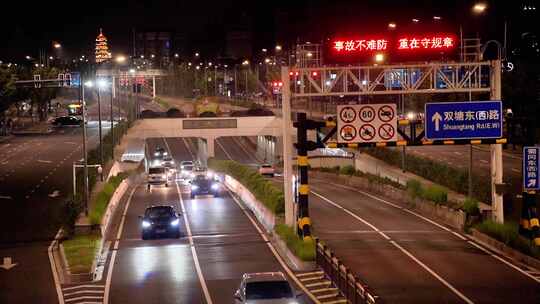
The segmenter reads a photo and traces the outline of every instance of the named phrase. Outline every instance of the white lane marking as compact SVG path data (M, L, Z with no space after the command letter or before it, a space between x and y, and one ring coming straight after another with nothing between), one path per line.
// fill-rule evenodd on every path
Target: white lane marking
M459 291L443 278L430 268L419 260L413 255L408 251L392 240L385 234L373 225L347 209L344 208L336 203L321 195L313 191L310 192L334 206L344 211L360 221L373 229L378 232L381 236L390 241L390 243L401 251L419 265L423 268L440 282L448 288L455 294L464 301L469 304L475 303L468 298Z
M227 189L230 195L246 216L251 222L265 242L270 249L276 259L287 273L291 279L295 281L295 282L310 298L313 301L317 304L321 304L321 302L312 294L309 291L299 280L295 275L289 268L279 255L271 243L252 217L240 203L234 195Z
M75 142L67 141L63 143L68 144L76 145L78 143Z
M395 204L388 201L366 192L345 186L337 184L332 183L333 186L336 186L362 194L393 207L413 215L422 219L454 235L462 240L467 240L467 238L456 232L444 226L439 224L434 221L419 214L413 211Z
M11 200L12 198L13 197L9 196L0 195L0 199L4 199Z
M226 155L230 160L234 160L233 159L229 153L228 153L224 147L220 142L220 141L216 139L216 143L219 145Z
M511 169L513 172L520 173L522 172L518 169L514 168Z
M78 301L76 302L83 300L99 300L103 299L103 297L97 296L83 296L81 297L66 299L65 302L71 302Z
M109 263L109 267L107 272L107 276L105 284L104 299L102 303L107 304L109 300L109 296L112 277L113 270L117 252L118 250L118 244L123 230L123 226L125 221L126 214L133 196L138 186L135 186L131 192L126 203L119 228L118 229L117 235L114 246L114 249L112 253L111 259Z
M75 291L70 293L66 293L65 292L64 297L69 297L81 294L101 294L104 292L101 290L78 290L80 291Z
M102 285L78 285L76 286L63 288L62 290L64 291L75 290L73 289L88 288L103 288L106 286Z
M200 266L197 254L195 248L188 217L187 214L180 189L178 183L176 183L177 194L178 194L184 222L188 236L188 238L190 245L192 256L193 257L196 270L207 304L211 304L213 303Z
M479 161L485 164L488 164L489 162L483 159L482 159Z
M195 157L194 154L191 149L185 138L182 138L182 140L184 143L188 151L191 156L191 157L194 161Z
M486 249L479 245L471 241L467 242L484 252L514 269L528 277L532 279L538 283L540 283L540 278L537 278L532 275L528 272L523 270L509 262L502 258L490 252Z
M61 229L59 229L53 240L48 248L48 255L54 282L59 304L64 304L64 300L60 284L58 277L56 266L56 264L53 256L52 249L57 241L61 232Z
M46 160L37 160L37 162L50 164L51 162L52 164L52 161Z
M240 147L251 159L255 161L255 163L259 163L259 160L254 156L256 152L252 153L251 153L245 148L243 143L238 139L236 137L232 137L232 140L236 142L239 147L240 145Z
M460 156L462 155L462 153L455 151L453 153Z

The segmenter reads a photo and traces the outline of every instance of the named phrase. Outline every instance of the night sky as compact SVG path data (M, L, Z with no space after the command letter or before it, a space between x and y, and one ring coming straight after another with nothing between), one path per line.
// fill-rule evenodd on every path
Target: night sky
M460 25L471 34L479 32L485 39L502 39L504 17L511 19L522 1L488 1L489 11L485 16L473 16L470 9L475 1L383 1L349 1L345 0L323 1L296 0L282 1L192 1L156 1L144 0L89 2L61 1L41 1L33 5L23 0L16 3L2 4L2 10L10 17L0 19L3 41L0 50L0 60L20 61L27 55L37 56L39 48L51 47L53 41L59 41L68 57L92 53L95 38L101 26L108 38L113 53L129 53L132 28L143 30L173 30L185 37L186 44L180 47L180 52L189 53L197 49L209 58L223 51L224 36L227 30L246 27L252 31L254 48L271 47L277 42L287 45L299 39L316 41L337 33L385 33L388 22L396 21L400 30L421 32L435 28L447 29L457 33ZM436 25L432 19L435 14L444 19ZM411 18L419 18L422 22L413 26ZM516 21L510 29L524 26Z

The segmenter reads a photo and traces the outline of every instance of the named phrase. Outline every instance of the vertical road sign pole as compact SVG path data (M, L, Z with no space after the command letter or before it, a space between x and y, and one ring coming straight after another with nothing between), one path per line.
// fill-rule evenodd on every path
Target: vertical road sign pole
M502 144L493 144L490 146L491 158L491 179L492 201L492 205L493 219L499 223L504 223L503 200L503 196L495 191L495 184L502 184L503 178ZM491 100L501 100L501 60L494 60L491 64L491 79L492 79L490 96Z
M297 113L297 162L299 175L298 200L298 227L299 229L298 234L305 240L311 239L310 227L311 225L309 216L308 201L309 190L308 179L308 166L307 143L307 118L306 113Z
M283 157L284 179L285 214L285 223L291 227L296 227L295 223L292 184L292 136L291 131L292 127L291 114L291 98L289 74L289 67L282 67L281 72L281 79L283 83L282 98L282 115Z

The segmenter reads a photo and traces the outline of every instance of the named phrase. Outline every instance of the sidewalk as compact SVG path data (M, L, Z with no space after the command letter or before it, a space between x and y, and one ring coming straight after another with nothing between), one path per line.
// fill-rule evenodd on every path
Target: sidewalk
M406 186L407 181L414 179L422 183L422 185L427 186L436 185L435 183L424 178L409 172L404 172L399 168L394 167L384 162L365 153L357 153L355 160L355 168L358 170L392 180ZM448 200L450 201L463 202L466 198L466 196L444 187L448 192ZM479 206L481 211L487 211L491 210L491 206L480 201Z
M39 122L21 126L14 128L11 133L13 135L42 135L49 134L53 132L52 126L48 122L44 121L45 122Z

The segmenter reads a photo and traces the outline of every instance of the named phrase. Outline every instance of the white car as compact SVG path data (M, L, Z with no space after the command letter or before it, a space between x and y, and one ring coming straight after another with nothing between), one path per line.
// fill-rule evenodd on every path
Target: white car
M282 272L264 272L262 273L247 273L242 276L242 280L238 289L234 294L235 304L253 304L262 303L285 304L295 304L299 303L297 299L301 294L294 291L293 289Z
M275 170L273 166L269 164L262 164L259 168L258 170L259 174L263 175L267 175L273 177L275 173Z
M148 185L165 185L165 187L168 187L169 174L167 168L161 166L159 167L152 167L148 169L148 173L147 178Z
M190 179L194 177L193 172L194 166L193 161L182 161L180 164L180 174L181 178L188 179Z

